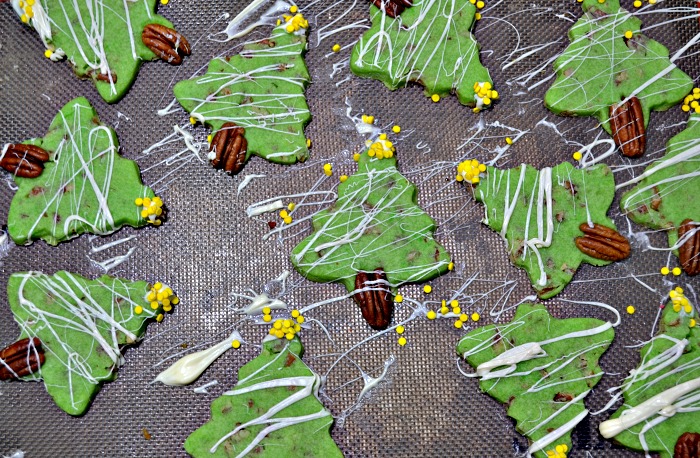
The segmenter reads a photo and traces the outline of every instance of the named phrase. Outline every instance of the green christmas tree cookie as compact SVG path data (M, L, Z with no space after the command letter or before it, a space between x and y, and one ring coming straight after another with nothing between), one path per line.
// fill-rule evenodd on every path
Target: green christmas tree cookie
M406 282L420 282L429 280L447 272L451 260L444 248L433 239L435 224L431 217L417 206L417 188L402 176L397 169L392 145L383 135L359 156L358 171L338 186L338 200L328 209L317 213L312 220L314 232L295 247L291 255L292 264L302 274L315 282L340 282L351 292L359 289L369 292L380 290L384 293ZM377 323L374 310L369 313L362 301L379 302L378 298L364 300L356 296L364 316L371 326L381 330L389 324L393 307L393 298L388 297L382 312L376 312L384 318ZM373 273L381 271L375 278Z
M620 7L619 0L607 0L601 4L596 0L584 0L580 3L585 13L569 31L570 45L554 63L557 78L545 95L545 104L553 113L571 116L595 116L606 131L613 134L614 139L625 155L634 156L641 154L644 148L644 134L651 110L665 110L679 103L692 88L692 79L670 62L668 50L661 44L640 33L641 21ZM613 115L611 109L629 96L635 96L638 102L636 108L631 107L632 100L620 108L620 117ZM611 118L619 119L621 128L611 129ZM627 132L618 137L615 132L634 127L634 131ZM640 114L644 120L638 120L636 126L634 120Z
M415 0L412 8L407 9L396 19L387 18L376 5L371 7L372 28L367 30L353 49L350 64L351 71L361 77L373 78L383 82L391 90L406 86L409 81L417 82L425 87L425 94L435 100L454 92L462 104L473 107L477 111L490 105L499 96L492 88L493 83L488 72L479 61L479 46L470 31L478 12L474 2L463 0Z
M122 347L136 343L143 335L150 319L163 320L163 314L179 302L170 288L159 283L152 286L142 280L134 282L104 275L96 280L89 280L79 275L61 271L51 276L37 272L15 273L9 278L8 293L10 307L21 330L19 339L38 338L45 359L39 370L33 370L21 379L28 380L43 380L48 392L60 408L71 415L83 415L104 382L116 380L118 368L124 363Z
M215 134L212 143L213 150L210 157L215 168L222 162L221 167L232 173L239 172L252 154L280 164L290 164L308 159L309 153L304 128L311 118L304 93L311 79L303 57L307 47L308 24L301 14L286 17L272 32L270 37L255 43L245 45L239 55L211 60L206 75L179 82L174 88L175 96L184 109L192 115L192 119L203 123L212 128ZM234 146L234 139L240 135L245 139L243 146ZM228 142L220 143L219 139L226 131L231 131ZM230 154L232 167L228 168L224 163Z
M612 415L611 419L600 424L599 428L602 435L630 448L648 453L659 453L661 458L674 457L674 447L680 436L687 432L700 434L700 329L697 325L697 312L680 287L670 292L672 298L662 313L659 334L641 348L641 360L639 366L630 372L620 389L625 404Z
M322 405L317 396L318 389L321 383L320 377L301 361L303 345L297 336L289 340L268 336L263 342L261 354L240 369L236 386L214 401L211 407L212 419L190 435L184 445L187 452L194 457L224 458L249 456L264 457L312 457L327 458L342 457L342 453L330 436L329 432L333 422L332 414Z
M516 420L516 429L531 440L528 454L543 458L560 447L567 451L571 446L571 431L588 414L583 401L603 375L597 362L613 340L613 324L590 318L557 319L552 317L542 305L525 303L518 307L512 322L501 325L490 325L473 330L461 339L457 347L457 353L476 369L482 390L506 405L508 415Z
M682 223L686 222L688 228L694 231L700 221L700 207L697 203L697 197L700 193L700 114L692 114L685 129L669 140L666 146L666 154L659 160L652 163L643 174L621 185L636 184L635 187L623 194L620 205L622 210L635 222L650 228L668 230L669 246L676 247L679 241L679 230L683 232ZM700 269L696 255L681 256L682 265L688 274L697 274Z
M47 49L45 55L52 60L68 59L79 77L91 78L103 99L109 103L117 102L131 86L143 61L161 58L172 63L180 63L180 54L189 54L189 45L186 39L172 29L173 25L169 21L155 13L156 0L125 1L121 0L102 0L98 2L83 0L13 0L12 3L21 20L36 29ZM141 35L149 36L148 26L152 24L167 27L166 36L150 34L150 44L157 43L160 48L166 50L166 54L149 49ZM162 33L165 29L157 27L155 33Z
M538 170L524 164L517 168L502 170L480 164L475 160L467 160L459 165L457 179L469 183L472 188L475 199L485 204L485 216L483 222L505 239L511 261L518 267L525 269L539 297L545 299L555 296L567 285L582 262L598 266L607 265L613 260L621 260L629 255L630 247L626 239L615 231L615 224L605 215L614 197L615 185L612 171L604 164L584 169L576 169L569 163L561 163L555 167ZM601 238L588 232L601 232ZM599 245L590 245L594 237Z
M135 162L120 157L118 153L119 146L114 130L100 122L94 109L85 98L77 98L67 103L54 119L45 137L26 141L25 145L34 145L48 152L49 159L40 175L33 178L14 176L18 187L10 206L8 217L8 231L14 242L18 244L28 244L35 240L42 239L53 246L84 233L105 235L114 232L125 225L139 227L151 224L160 225L162 213L162 201L147 187L142 184L139 169ZM18 145L10 145L11 149L17 149Z

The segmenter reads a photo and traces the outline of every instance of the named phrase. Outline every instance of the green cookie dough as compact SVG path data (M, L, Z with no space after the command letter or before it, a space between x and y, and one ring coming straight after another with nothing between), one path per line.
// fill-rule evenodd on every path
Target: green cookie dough
M261 354L240 369L236 386L214 401L211 407L212 419L190 435L184 445L187 452L194 457L231 458L249 455L259 457L308 457L331 458L344 456L329 434L334 419L330 412L322 405L317 396L321 378L301 361L303 345L297 336L290 341L269 336L263 342Z
M635 222L653 229L668 230L669 246L674 246L678 240L678 228L685 219L700 221L700 207L697 203L697 198L700 194L700 115L692 114L685 129L669 140L666 146L666 154L659 160L652 163L643 174L626 184L637 183L635 187L623 194L620 205L622 210Z
M151 189L142 184L139 169L136 162L119 157L118 142L114 130L100 123L95 110L85 98L76 98L65 105L51 123L46 136L24 142L41 147L49 153L50 157L41 175L35 178L14 177L18 188L11 203L8 216L8 232L16 244L29 244L41 238L52 246L87 232L101 235L110 234L125 225L140 227L149 223L160 224L160 220L142 216L143 208L135 204L137 198L147 198L162 205Z
M461 104L479 108L490 105L490 98L480 97L475 89L475 83L488 83L489 90L493 83L488 72L479 61L479 46L470 31L478 8L467 0L415 0L412 8L407 9L396 19L387 18L376 5L371 7L372 27L365 32L353 49L349 67L356 75L381 81L391 90L406 86L409 81L417 82L425 87L425 96L456 94Z
M456 352L475 368L490 362L492 367L477 368L481 390L507 406L507 414L516 420L516 429L532 441L527 456L546 457L546 452L561 444L571 448L571 431L587 414L583 400L600 379L603 373L598 365L598 360L612 342L614 335L613 325L593 318L556 319L551 316L543 305L524 303L517 308L513 322L501 325L490 325L471 331L461 339ZM507 358L515 354L520 354L521 358ZM529 355L530 359L521 355Z
M286 29L290 24L284 20L267 39L245 45L239 55L212 59L205 75L176 83L174 90L175 96L184 109L190 113L194 119L212 128L214 135L226 123L232 123L244 128L247 144L246 161L254 154L275 163L290 164L307 160L309 153L304 128L312 118L303 93L311 80L303 57L307 47L307 29L303 27L290 33Z
M396 167L396 158L391 151L389 157L378 158L375 152L390 142L379 140L359 156L358 171L338 186L338 199L331 207L316 214L312 222L314 232L295 247L291 255L292 264L302 275L315 282L341 282L350 291L355 291L355 278L358 272L373 272L377 269L382 269L390 286L394 288L405 282L420 282L429 280L447 272L450 258L444 248L433 239L435 224L432 218L417 205L417 188L400 174Z
M695 384L695 388L676 399L667 399L668 403L657 402L658 409L647 419L615 435L613 440L627 447L648 453L659 453L661 458L670 458L674 456L674 447L679 437L686 432L700 433L700 327L696 324L699 316L693 306L680 304L685 298L683 294L675 292L675 298L667 304L662 314L659 334L641 348L641 364L629 374L620 388L624 398L624 404L611 416L612 422L603 422L600 426L600 432L614 432L615 420L623 415L628 416L633 413L632 409L665 391L686 383ZM673 405L670 415L665 415L658 411L666 405Z
M574 274L582 262L598 266L606 265L611 262L592 257L579 250L574 242L576 238L584 235L578 227L583 223L592 222L615 229L615 224L605 215L614 198L615 186L612 171L604 164L584 169L576 169L569 163L564 162L553 168L546 168L539 171L523 163L519 168L501 170L488 166L473 191L476 200L485 204L485 217L482 221L506 240L510 259L518 267L525 269L535 290L540 298L545 299L555 296L572 280ZM551 205L547 203L547 189L551 189Z
M11 276L8 283L8 294L10 307L21 330L19 339L37 337L41 340L46 360L38 373L27 376L24 380L43 380L48 391L59 408L72 415L83 415L103 383L115 380L117 376L117 368L123 364L122 347L136 343L143 336L149 319L161 320L164 308L169 310L171 305L164 306L162 300L150 302L146 297L159 286L157 291L166 293L169 301L178 302L170 289L158 283L152 287L145 281L133 282L105 275L95 280L89 280L79 275L61 271L51 276L36 272L16 273Z
M13 5L18 15L36 29L47 48L47 56L54 60L59 60L65 56L73 65L75 73L80 77L91 78L103 99L109 103L114 103L121 99L131 86L143 60L154 60L158 58L142 41L141 36L144 27L149 24L159 24L170 28L174 27L169 21L155 13L156 0L127 1L123 0L102 0L98 2L83 0L37 0L31 4L26 0L20 4L18 0L13 0ZM96 79L100 75L116 74L116 83Z
M569 31L570 45L554 63L557 78L545 95L545 104L553 113L574 116L595 116L610 134L609 108L634 93L640 101L644 117L644 126L648 125L650 110L665 110L679 103L692 88L693 80L670 62L668 50L664 46L640 33L641 21L620 7L619 0L607 0L603 3L593 0L584 0L581 4L584 14ZM674 68L662 77L656 78L669 67ZM632 32L632 39L624 37L627 32Z

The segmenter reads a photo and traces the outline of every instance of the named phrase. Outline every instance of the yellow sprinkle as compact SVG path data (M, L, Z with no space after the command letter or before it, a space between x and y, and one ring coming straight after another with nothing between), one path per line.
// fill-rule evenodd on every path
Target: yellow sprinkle
M177 305L179 302L180 301L178 297L173 297L175 298L171 299L171 303L174 305Z
M137 305L136 307L135 305L134 312L135 314L139 315L143 313L143 307L139 305Z
M138 206L142 206L143 204L143 199L141 198L137 198L136 200L135 198L134 204Z
M431 285L425 285L423 288L424 293L428 294L432 292L432 288Z
M285 334L283 331L279 330L275 330L275 336L279 339L283 338Z
M401 346L405 346L407 343L407 341L405 337L400 337L398 340L398 344Z
M674 268L673 268L672 272L674 276L680 276L682 271L680 267L676 267Z
M491 103L491 101L489 97L484 97L483 100L484 105L490 105Z
M265 315L263 315L263 321L266 322L266 323L271 321L272 319L271 315L267 314Z
M353 153L353 159L354 161L359 162L361 155L359 153L355 153L354 155Z
M300 316L300 312L298 310L294 309L293 311L292 309L291 316L294 318L296 318Z
M159 303L157 301L154 301L150 302L150 307L154 310L158 309L159 307Z
M394 302L397 303L402 303L403 301L403 296L401 294L397 294L395 297Z
M692 311L692 306L688 305L685 305L684 308L685 313L690 314Z
M277 26L281 25L281 21L279 18L276 23Z
M342 175L339 177L339 181L342 183L344 183L346 180L347 182L348 176L346 175Z
M160 3L163 5L167 5L169 2L169 0L160 0Z
M468 320L468 316L466 314L462 314L459 316L459 320L463 322L469 321Z
M471 316L472 321L476 322L479 321L480 317L480 315L478 313L474 312Z
M164 316L162 313L159 313L156 317L156 321L159 322L161 322L163 320Z
M291 202L287 205L287 209L290 211L292 211L296 208L296 204L292 202Z
M624 35L625 38L630 39L633 37L633 32L630 30L629 30L625 32Z
M626 309L627 313L631 315L635 313L635 307L631 305L629 305Z
M288 340L292 340L294 338L294 334L293 332L289 332L285 334L285 338Z
M642 5L642 1L638 0L635 0L633 4L634 7L636 8L640 8Z
M582 153L578 151L575 151L572 156L574 160L579 161L582 159Z
M454 270L454 264L455 263L451 262L449 263L448 264L448 270L450 271Z
M506 137L505 140L506 144L511 145L513 144L513 142L512 138L508 137Z
M687 112L691 111L690 110L690 106L688 105L682 105L681 107L682 111Z
M476 7L480 9L484 8L485 4L484 1L480 0L476 2Z
M477 13L479 12L475 13L475 18L476 20L480 20L482 17L481 13Z
M396 328L396 332L399 334L403 334L405 331L405 327L401 325L400 325Z
M399 125L395 125L392 127L392 131L397 134L401 132L401 127Z
M286 210L282 210L279 212L279 216L282 218L285 218L289 216L288 212Z
M341 50L341 46L339 44L335 44L334 46L333 44L332 51L337 53L338 52Z
M330 176L332 175L332 165L329 163L325 163L327 164L324 164L323 168L325 175Z
M666 274L667 276L670 272L670 269L667 267L665 266L661 268L660 273L665 276Z
M288 319L284 319L286 320L283 320L283 326L287 328L291 327L293 324L291 320Z
M656 0L649 0L649 4L654 5L656 2Z
M430 320L432 320L436 319L437 315L435 311L431 310L427 312L426 317Z
M241 344L242 343L238 340L233 340L232 345L233 348L236 349L240 348Z
M458 307L459 305L459 301L455 299L450 301L450 306L454 308Z
M441 97L437 94L433 94L431 97L431 100L436 103L439 102L440 98Z
M295 324L293 327L293 328L295 332L299 332L301 330L301 326L299 324Z
M452 309L452 313L459 315L461 312L461 308L459 307L453 307Z
M163 305L163 310L166 312L170 312L172 310L172 306L170 305Z
M191 116L189 120L192 125L196 124L197 121L196 118L195 118Z
M296 318L298 324L303 324L305 322L305 318L302 316L298 316L300 317Z
M459 320L458 320L454 322L454 327L458 329L459 329L463 327L463 322Z
M689 327L692 328L696 326L696 320L694 319L690 319L689 322Z
M286 26L286 32L291 33L295 31L294 26L291 24L290 24Z
M271 308L269 307L264 307L262 311L264 315L270 315L271 313Z
M48 50L45 50L44 54L46 58L51 58L51 57L53 53L50 49L46 49Z
M441 314L446 315L448 312L449 314L449 308L446 307L446 306L442 306L440 310Z

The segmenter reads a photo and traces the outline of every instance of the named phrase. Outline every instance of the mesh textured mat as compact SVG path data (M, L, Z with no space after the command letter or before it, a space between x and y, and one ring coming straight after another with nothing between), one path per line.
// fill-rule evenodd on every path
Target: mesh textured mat
M238 14L249 2L174 0L158 9L193 43L193 54L178 68L159 62L145 62L133 87L119 104L104 104L90 82L76 79L68 63L54 63L43 57L43 47L36 33L21 24L7 1L0 4L0 142L16 142L44 135L52 118L67 101L82 94L90 100L103 122L116 127L124 156L138 161L145 182L161 195L169 210L168 222L159 228L125 229L104 239L83 236L53 248L42 242L26 247L12 246L0 262L0 291L5 291L10 273L32 269L50 273L63 269L94 277L104 272L96 263L124 254L133 246L137 250L108 274L170 284L182 301L162 323L150 325L144 341L125 352L126 361L116 382L105 384L85 416L73 418L56 408L41 383L0 383L0 455L22 450L29 456L187 456L182 446L187 435L208 420L211 401L234 384L237 369L256 355L267 328L244 322L233 310L249 302L235 295L273 288L271 281L287 270L291 272L281 299L294 308L344 295L343 286L314 284L293 271L287 254L311 230L307 221L263 240L276 214L247 218L245 208L261 200L308 192L312 187L333 192L339 174L356 170L351 156L365 144L345 112L373 114L384 129L398 123L403 129L396 141L399 170L419 187L419 203L439 224L436 236L456 261L457 270L432 282L433 294L425 295L419 285L405 285L399 291L434 308L458 291L465 312L481 312L481 324L511 319L513 306L533 292L524 272L510 265L500 237L480 223L484 211L454 179L456 163L468 157L490 160L507 136L518 138L497 165L512 167L524 161L540 168L568 160L579 145L589 144L602 132L592 118L559 118L546 111L541 100L551 80L527 90L552 74L551 65L536 69L568 46L567 32L581 11L577 1L489 1L475 30L484 61L502 98L495 108L477 116L451 96L433 104L415 84L391 93L380 82L351 76L346 65L351 45L368 25L368 2L361 0L299 2L312 27L307 62L314 80L306 95L314 118L306 130L314 145L308 162L284 168L254 157L234 179L210 167L203 156L187 151L181 141L148 151L148 147L173 133L173 125L188 125L188 115L181 110L161 118L155 114L172 100L172 85L199 72L214 55L236 53L243 39L222 43L207 38L227 24L222 13ZM503 407L479 390L477 381L461 376L454 347L465 330L455 330L451 320L414 320L406 326L407 347L398 347L395 332L365 342L339 360L339 356L372 335L351 299L338 299L306 313L323 324L302 332L306 362L328 379L321 399L339 419L331 434L347 456L514 456L526 450L527 440L517 434ZM628 347L650 338L660 304L670 285L658 272L661 266L678 263L664 251L636 251L629 260L602 268L583 265L563 293L546 304L557 317L590 316L612 320L610 313L600 308L566 302L560 299L607 302L621 311L633 303L638 313L624 316L614 342L600 362L607 374L585 402L592 412L610 399L606 391L639 362L638 349ZM224 339L235 325L249 343L220 357L192 387L169 387L149 382L174 359L157 366L165 358ZM700 31L686 1L663 1L642 16L647 34L675 52ZM572 456L641 457L602 439L596 429L607 413L586 419L574 432ZM646 158L659 157L667 140L681 130L686 115L678 108L651 116ZM363 371L376 377L392 354L396 359L385 380L362 405L356 405ZM4 292L0 297L0 346L13 342L18 334ZM699 47L693 47L676 63L696 80L700 77ZM8 174L0 182L0 221L5 221L13 191ZM628 228L617 199L609 211L619 228ZM92 248L133 235L134 239L98 253ZM328 193L323 204L304 206L298 219L328 205ZM676 279L681 286L699 289L698 281L684 275ZM651 245L667 247L665 234L650 233ZM333 162L335 176L323 180L322 164ZM399 304L394 319L407 319L412 310ZM263 175L238 192L238 186L248 174ZM192 388L217 380L206 394L196 394ZM545 45L536 53L503 68L537 45ZM270 29L263 26L246 39L262 39ZM209 133L204 127L190 128L201 141ZM616 154L605 162L620 165L630 162ZM630 178L630 171L619 170L617 180ZM337 54L330 51L336 42L345 48ZM525 86L518 84L527 73L533 77ZM623 0L622 5L631 10L633 1ZM481 118L485 129L474 129Z

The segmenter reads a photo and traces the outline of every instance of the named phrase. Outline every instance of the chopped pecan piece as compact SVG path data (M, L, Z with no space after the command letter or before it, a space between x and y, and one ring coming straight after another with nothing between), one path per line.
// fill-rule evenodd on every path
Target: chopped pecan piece
M378 269L373 272L359 272L355 278L355 290L354 299L359 306L362 314L364 318L371 327L377 330L382 330L387 328L391 320L394 306L393 296L389 290L386 275L382 269Z
M90 71L88 72L88 76L92 77L93 76L94 76L96 80L109 83L116 83L117 81L117 74L110 70L107 74L104 74L100 72Z
M182 61L182 56L191 54L191 50L190 46L186 38L175 30L169 28L159 24L149 24L144 27L142 34L142 42L155 54L162 60L174 65L179 65Z
M673 458L700 458L700 433L686 432L681 435L676 443Z
M237 126L235 123L229 122L222 125L221 129L216 133L212 140L210 147L210 151L214 153L211 163L214 168L222 169L231 174L236 174L241 170L245 164L247 155L247 142L244 136L245 132L244 128Z
M41 348L41 341L35 337L33 338L26 338L16 342L0 350L0 380L4 380L17 379L24 376L32 374L38 370L45 360L44 354Z
M623 155L632 158L639 157L644 153L646 142L644 119L643 112L640 101L637 97L631 97L628 101L623 104L618 104L614 105L609 108L609 122L613 138L616 144L621 150Z
M578 228L586 235L575 238L575 243L579 250L588 255L595 258L610 261L618 261L627 258L631 252L631 248L628 240L623 236L613 229L605 226L594 223L592 228L586 223L582 223Z
M4 169L20 177L29 178L35 178L41 175L44 168L43 164L49 160L49 154L41 148L33 145L19 144L9 144L0 156L0 166Z
M678 229L678 236L679 240L688 237L679 248L679 258L682 268L689 275L696 275L700 273L700 223L695 222L690 219L685 219Z
M382 9L382 5L385 12L389 17L395 18L403 12L407 8L413 6L412 0L370 0L377 8Z

